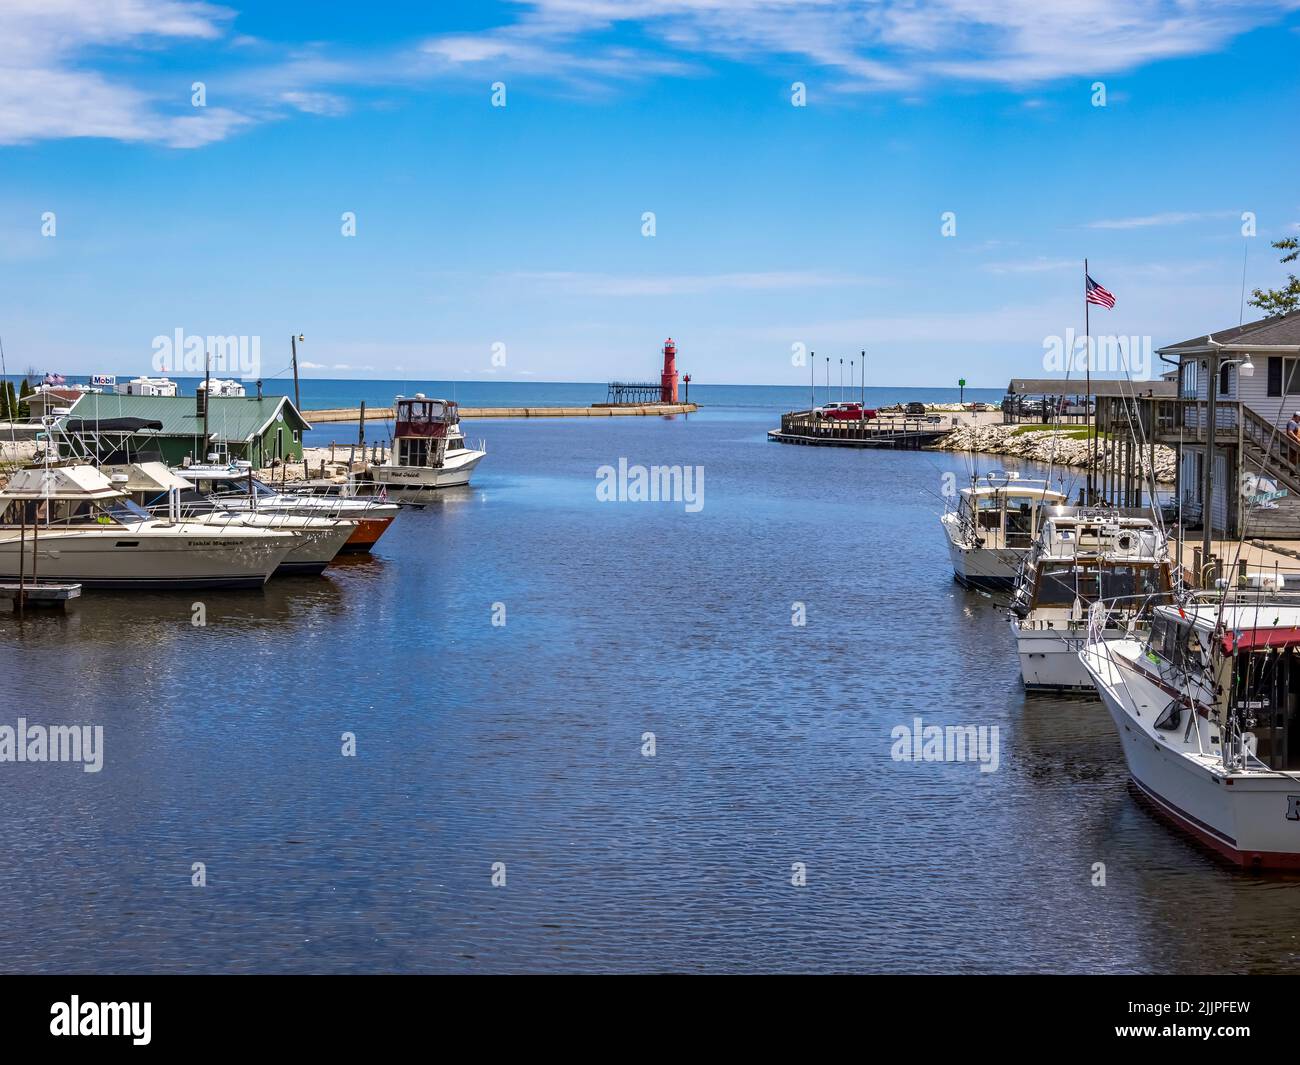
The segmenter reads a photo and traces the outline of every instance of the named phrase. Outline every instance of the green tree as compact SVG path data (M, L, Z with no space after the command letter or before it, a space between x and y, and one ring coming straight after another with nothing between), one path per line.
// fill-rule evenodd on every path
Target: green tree
M18 411L18 420L26 421L30 418L30 408L25 399L35 391L28 378L24 378L19 391L17 407Z
M1267 316L1282 316L1300 309L1300 279L1294 274L1289 274L1286 287L1270 290L1254 289L1249 304L1264 310ZM1271 243L1276 250L1290 252L1281 258L1282 263L1294 262L1300 255L1300 238L1285 238Z
M10 419L9 392L9 382L5 381L0 381L0 421L7 421Z
M5 381L6 405L9 419L17 420L18 413L17 395L13 381Z

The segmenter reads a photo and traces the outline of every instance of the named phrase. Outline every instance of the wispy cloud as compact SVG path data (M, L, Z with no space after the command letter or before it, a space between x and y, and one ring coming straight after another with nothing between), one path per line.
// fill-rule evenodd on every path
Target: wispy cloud
M625 276L595 273L544 271L540 272L518 272L503 276L510 283L524 284L547 292L586 296L607 296L622 297L699 295L723 292L768 291L791 291L800 289L872 285L881 282L862 276L792 271L720 273L716 274L640 275Z
M44 139L95 137L192 147L223 139L250 120L226 107L194 108L191 113L166 110L150 92L90 67L91 52L153 48L180 41L211 41L219 38L235 12L209 4L184 0L4 0L0 14L0 145Z
M1156 60L1217 52L1238 35L1271 23L1300 6L1300 0L1010 0L999 3L946 0L517 0L515 19L480 31L448 33L358 49L349 41L274 42L237 33L235 10L200 0L2 0L0 15L0 144L78 136L192 147L222 139L243 128L298 112L332 117L349 111L349 95L363 89L432 84L441 79L536 77L559 93L599 94L633 81L706 74L712 60L745 63L792 75L815 75L826 92L893 92L904 98L936 83L989 83L1026 89L1055 81L1127 71ZM224 105L185 111L188 100L164 99L131 65L111 61L146 51L204 46L204 62L220 71Z
M1051 272L1073 268L1078 269L1081 265L1078 260L1054 259L1041 256L1024 260L983 263L982 269L993 274L1018 274Z
M1235 217L1235 212L1226 211L1216 212L1166 212L1143 216L1094 221L1088 224L1087 228L1097 229L1120 230L1181 225L1191 222L1231 217Z

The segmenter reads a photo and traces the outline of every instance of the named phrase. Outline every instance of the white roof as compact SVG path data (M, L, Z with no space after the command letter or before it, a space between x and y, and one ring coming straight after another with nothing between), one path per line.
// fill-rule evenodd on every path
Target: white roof
M79 499L120 497L123 493L119 491L101 471L90 465L71 465L67 466L37 467L21 469L11 475L7 486L0 494L0 498Z
M169 491L174 489L183 490L194 487L190 482L178 476L163 462L152 462L135 463L125 467L109 467L109 473L123 472L128 478L123 487L128 491Z
M1001 494L1057 501L1064 501L1068 498L1061 492L1027 482L1012 481L1007 484L995 487L984 485L962 489L962 494L971 497L987 497Z

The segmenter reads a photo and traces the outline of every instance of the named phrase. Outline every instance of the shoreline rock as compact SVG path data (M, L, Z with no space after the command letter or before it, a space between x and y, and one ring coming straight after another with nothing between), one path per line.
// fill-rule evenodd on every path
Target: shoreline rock
M1053 462L1056 466L1088 468L1088 441L1071 435L1075 430L1052 429L1017 432L1021 427L1014 425L987 425L983 426L962 426L951 431L935 446L935 450L973 452L1016 457L1040 463ZM1175 480L1176 456L1174 449L1161 445L1155 445L1155 474L1158 484L1172 484ZM1111 442L1103 438L1097 441L1097 460L1099 469L1111 449ZM1146 449L1143 449L1142 466L1146 467Z

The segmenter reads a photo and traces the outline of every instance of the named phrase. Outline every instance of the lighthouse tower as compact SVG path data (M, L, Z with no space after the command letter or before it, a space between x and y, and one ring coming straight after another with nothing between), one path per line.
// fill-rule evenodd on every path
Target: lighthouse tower
M661 378L661 393L660 402L678 404L678 377L675 361L676 351L675 342L669 337L663 347L663 368Z

